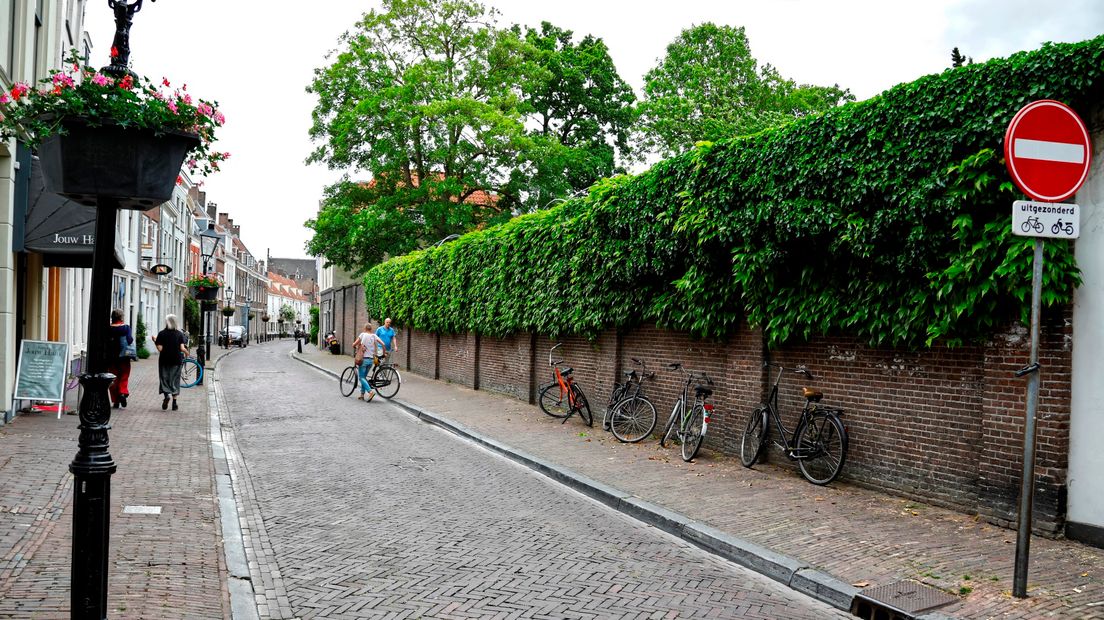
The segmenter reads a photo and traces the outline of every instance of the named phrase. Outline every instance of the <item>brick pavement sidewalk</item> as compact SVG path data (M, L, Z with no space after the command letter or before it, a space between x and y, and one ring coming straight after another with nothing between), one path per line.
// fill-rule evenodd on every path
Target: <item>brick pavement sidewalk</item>
M111 618L215 618L230 617L210 443L207 392L201 388L181 391L179 411L162 411L158 388L156 356L133 363L128 408L111 410L110 451L119 469L111 478L112 497L108 603ZM35 413L16 417L10 424L0 427L0 549L0 618L69 618L73 479L67 468L77 451L78 416ZM161 514L123 514L124 505L161 506Z
M742 467L737 460L706 453L688 465L672 450L664 450L651 440L636 444L622 444L600 429L601 411L595 411L595 428L587 428L574 418L564 425L534 407L515 399L429 379L407 372L397 399L440 415L480 434L735 536L798 560L852 585L875 586L911 578L962 596L958 602L937 611L961 618L1104 618L1104 551L1069 541L1032 537L1029 598L1021 601L1010 596L1016 532L981 522L972 516L838 482L826 487L811 486L789 465L757 465L753 471ZM305 347L301 359L337 374L350 364L350 359ZM380 407L378 400L365 404L366 412Z

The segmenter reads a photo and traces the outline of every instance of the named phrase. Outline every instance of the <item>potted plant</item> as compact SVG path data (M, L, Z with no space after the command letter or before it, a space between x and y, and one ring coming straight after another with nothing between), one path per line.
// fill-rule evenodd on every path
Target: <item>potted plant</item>
M221 310L222 314L226 317L230 317L235 314L236 310L233 306L226 306Z
M17 137L38 152L47 188L82 204L96 206L98 199L110 200L122 208L149 210L170 198L181 167L189 153L188 169L206 174L217 170L229 154L212 150L215 129L223 124L224 118L213 102L191 97L185 85L173 90L167 78L158 85L129 71L113 75L80 66L75 50L67 60L65 70L54 70L36 86L18 81L9 91L0 93L0 138ZM119 54L113 47L113 59Z
M186 281L186 285L190 288L194 299L207 301L216 300L219 288L223 285L216 275L193 275Z

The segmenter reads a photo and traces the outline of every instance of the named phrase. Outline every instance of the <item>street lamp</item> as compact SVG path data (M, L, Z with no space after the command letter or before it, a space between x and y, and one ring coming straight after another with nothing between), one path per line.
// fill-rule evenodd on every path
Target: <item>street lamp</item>
M213 258L216 250L221 240L221 236L215 230L213 222L208 222L208 228L199 234L204 276L211 270L209 266ZM197 354L200 365L204 367L204 374L206 374L206 358L211 349L210 309L207 301L201 301L201 308L205 348L202 344L198 349ZM202 373L199 384L202 384Z
M233 307L233 287L227 286L225 294L225 303L226 307ZM226 349L229 349L230 332L229 333L230 319L231 314L226 314L226 328L224 340L224 345Z

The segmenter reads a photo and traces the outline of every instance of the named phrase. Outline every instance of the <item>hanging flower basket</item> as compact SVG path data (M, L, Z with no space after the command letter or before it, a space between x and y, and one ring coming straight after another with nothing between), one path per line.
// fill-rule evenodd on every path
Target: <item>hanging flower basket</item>
M193 298L197 300L208 301L217 300L218 298L219 287L203 286L192 286L190 287Z
M231 317L235 314L236 310L233 306L225 306L222 310L222 314L227 317Z
M83 119L72 118L62 121L63 133L51 135L43 140L38 150L47 189L84 205L96 206L98 198L118 201L120 208L142 210L151 209L170 199L186 155L201 143L197 135L178 131L161 131L153 129L124 128L114 124L93 126Z
M268 323L270 320L270 316L266 314L264 314L263 316L262 314L261 320L266 323Z

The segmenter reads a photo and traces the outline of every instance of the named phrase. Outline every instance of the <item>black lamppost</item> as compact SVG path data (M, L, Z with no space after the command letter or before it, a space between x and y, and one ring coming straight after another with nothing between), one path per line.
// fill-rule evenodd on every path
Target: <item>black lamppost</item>
M84 129L45 139L38 149L48 189L96 209L96 225L88 320L88 365L80 380L84 390L80 401L78 451L68 468L74 477L73 526L71 580L71 618L101 620L107 618L110 499L110 476L118 469L108 450L111 406L108 388L116 377L108 371L110 358L116 356L120 346L110 336L109 322L117 212L122 208L146 210L171 198L174 179L188 150L199 144L198 137L175 137L93 124ZM107 0L114 13L116 26L111 65L101 71L118 79L128 75L129 35L133 15L141 9L143 0Z
M199 234L200 246L203 265L203 275L207 275L210 271L210 265L222 236L215 231L214 222L208 222L208 228ZM197 355L199 363L204 369L206 375L206 360L211 349L210 305L214 303L207 300L201 300L201 320L203 327L203 343L198 348ZM199 384L203 383L201 374Z
M226 322L225 335L223 342L225 349L229 349L230 342L230 336L229 327L232 314L224 312ZM225 304L224 311L226 307L233 308L233 287L227 286L225 294Z

